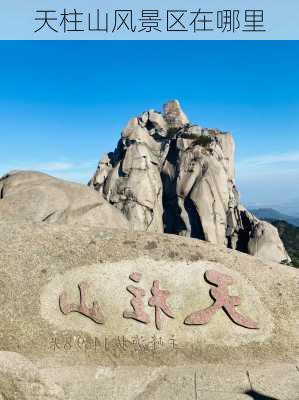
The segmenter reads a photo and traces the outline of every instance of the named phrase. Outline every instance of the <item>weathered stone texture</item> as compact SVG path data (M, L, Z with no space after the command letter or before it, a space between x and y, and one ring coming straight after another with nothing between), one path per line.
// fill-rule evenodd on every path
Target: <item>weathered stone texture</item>
M0 179L0 221L38 222L53 223L82 224L95 225L103 227L117 228L125 230L129 228L129 223L119 210L110 205L101 195L82 184L64 181L39 172L23 171L15 171L7 174Z
M98 226L35 223L15 224L0 222L0 301L0 400L130 400L191 399L248 400L259 395L281 400L296 400L298 395L299 375L298 310L298 271L294 268L268 262L211 243L176 236L149 233L101 230ZM227 279L229 294L234 305L239 295L241 302L236 307L238 312L258 323L258 329L248 329L233 322L222 308L218 310L207 324L192 326L182 323L188 314L212 305L214 301L209 291L214 286L207 281L214 279L204 274L212 269L231 277L233 282ZM155 326L155 309L148 304L154 279L159 281L161 289L170 291L167 300L174 318L161 314L161 330ZM123 316L123 311L133 311L130 301L133 297L127 288L130 284L145 290L142 302L151 322L145 324ZM82 280L89 283L84 300L87 306L75 312L61 311L58 297L65 291L69 302L78 306L80 299L78 285ZM92 314L92 307L101 307L104 317L103 323ZM122 337L132 342L123 347ZM174 337L175 347L168 340Z
M144 113L139 117L131 119L125 129L115 151L105 156L100 162L97 170L89 184L103 195L110 203L124 214L134 230L171 233L205 240L278 262L290 260L275 228L265 222L261 222L243 208L240 203L240 197L235 183L234 142L232 135L215 129L204 129L199 126L191 124L181 108L177 100L168 102L165 106L163 114L153 110Z

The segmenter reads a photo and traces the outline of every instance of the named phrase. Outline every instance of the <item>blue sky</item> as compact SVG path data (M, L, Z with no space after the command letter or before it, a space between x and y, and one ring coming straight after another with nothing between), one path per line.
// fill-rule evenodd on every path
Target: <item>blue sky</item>
M207 127L213 127L232 132L236 143L237 179L243 204L279 205L299 203L299 42L263 42L163 41L147 42L137 41L81 42L71 41L17 42L0 42L1 59L0 68L0 126L1 144L0 175L12 169L37 169L67 179L87 182L94 171L101 154L114 149L122 129L130 118L149 108L161 110L163 103L169 99L177 98L191 121Z

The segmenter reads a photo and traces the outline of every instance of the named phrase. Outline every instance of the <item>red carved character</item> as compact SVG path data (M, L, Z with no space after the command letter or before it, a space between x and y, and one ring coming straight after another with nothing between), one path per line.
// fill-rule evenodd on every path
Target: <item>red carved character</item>
M136 287L132 285L128 285L127 290L134 296L133 298L130 302L132 306L134 311L124 311L123 313L123 317L125 318L134 319L138 321L146 324L150 322L150 318L149 317L146 313L144 309L144 306L142 298L144 297L146 293L144 289ZM141 280L142 274L137 272L133 272L130 276L131 280L138 283Z
M148 304L153 307L155 307L155 321L156 327L159 331L161 328L161 311L170 318L174 318L174 317L170 308L167 304L166 301L170 294L170 292L166 290L161 290L159 281L155 280L151 290L152 296L149 300ZM124 311L123 316L125 318L130 318L146 324L150 322L150 319L148 315L145 311L143 302L143 298L146 294L144 289L129 285L127 289L134 297L130 302L133 308L133 311ZM142 279L142 274L138 272L133 272L130 276L131 280L137 283Z
M87 292L89 285L87 282L83 281L78 284L80 295L80 304L73 303L69 303L67 294L64 290L59 297L59 302L60 308L62 313L66 315L72 312L77 312L91 319L95 322L99 324L104 324L104 317L100 306L97 301L94 301L92 307L88 307L86 302Z
M206 324L210 321L212 317L219 309L223 308L231 319L237 324L246 328L253 329L258 329L257 323L253 321L249 318L242 315L236 311L235 307L241 304L240 296L229 296L228 286L233 284L233 279L229 276L218 272L214 270L209 271L206 271L205 276L206 280L217 287L211 289L210 294L215 301L213 305L203 310L195 312L186 317L184 323L188 325L201 325Z
M161 290L160 288L160 284L158 280L155 280L152 287L151 292L153 296L149 299L149 305L155 307L155 321L156 327L159 331L161 328L161 311L166 315L171 318L175 318L174 317L170 308L167 304L166 301L170 294L170 292L166 290Z

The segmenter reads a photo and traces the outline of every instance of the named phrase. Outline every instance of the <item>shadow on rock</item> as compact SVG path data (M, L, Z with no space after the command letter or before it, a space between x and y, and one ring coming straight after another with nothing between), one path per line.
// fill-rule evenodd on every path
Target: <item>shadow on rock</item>
M278 400L280 399L264 395L253 390L250 390L243 393L251 397L255 400Z

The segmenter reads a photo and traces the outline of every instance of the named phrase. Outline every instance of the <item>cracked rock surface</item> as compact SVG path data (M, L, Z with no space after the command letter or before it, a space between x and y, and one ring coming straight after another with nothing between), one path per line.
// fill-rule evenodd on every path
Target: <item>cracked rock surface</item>
M160 233L169 233L201 239L273 261L280 262L290 260L276 229L266 222L260 221L241 205L238 191L235 184L234 141L231 134L214 129L208 129L192 124L182 110L178 101L174 100L165 104L163 114L152 109L129 121L127 126L122 132L121 137L114 152L104 155L89 185L102 194L107 201L124 215L129 222L132 229Z

